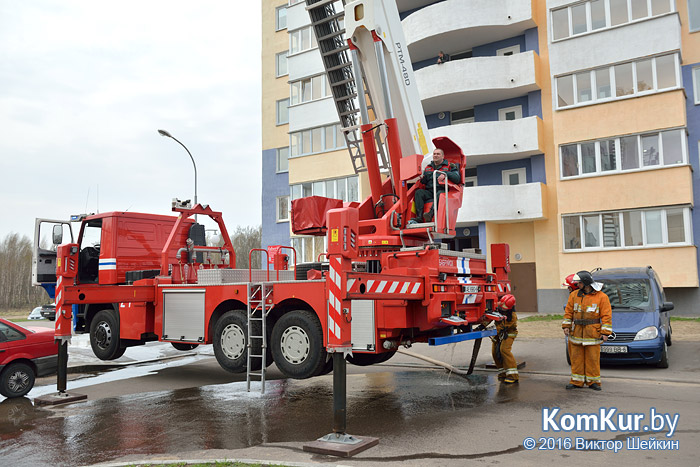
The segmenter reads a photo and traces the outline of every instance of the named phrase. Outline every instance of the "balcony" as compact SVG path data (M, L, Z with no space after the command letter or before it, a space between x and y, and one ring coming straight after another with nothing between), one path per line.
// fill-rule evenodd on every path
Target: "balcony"
M412 62L424 60L436 56L439 50L468 50L473 47L494 42L523 34L526 30L537 26L533 18L532 0L448 0L425 7L411 14L402 21L403 28Z
M470 187L464 189L463 203L457 218L457 223L490 222L504 223L509 222L519 222L541 220L546 218L546 185L539 183L528 183L517 185L497 185Z
M415 75L425 114L430 114L439 112L459 110L486 103L504 100L525 95L530 92L540 89L539 57L535 52L530 51L509 56L477 57L449 62L439 65L433 65L416 71Z
M316 127L333 124L338 122L337 112L332 98L328 97L289 107L289 132L293 132Z
M298 29L302 27L310 25L310 19L309 14L306 9L306 2L302 1L294 5L287 7L287 30L292 31Z
M509 161L544 153L542 133L543 129L542 120L538 117L534 116L514 120L467 123L457 124L435 128L430 130L431 137L442 136L447 136L460 146L467 157L467 165L471 167L483 164Z

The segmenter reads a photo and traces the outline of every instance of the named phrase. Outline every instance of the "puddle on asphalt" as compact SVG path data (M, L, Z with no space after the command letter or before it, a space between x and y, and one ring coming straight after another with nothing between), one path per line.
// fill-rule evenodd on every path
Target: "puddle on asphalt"
M247 392L245 382L148 393L96 400L50 409L34 408L27 398L22 402L4 401L0 406L0 456L4 465L82 465L103 462L129 455L147 455L209 449L236 449L271 442L307 442L330 432L332 427L332 377L305 379L266 381L266 393ZM529 403L546 400L544 386L552 387L541 381L530 380L521 387L499 384L493 375L476 374L465 377L434 371L407 371L386 373L372 373L348 376L348 431L367 433L380 437L394 435L402 430L413 430L419 421L422 429L443 426L445 413L461 412L466 417L472 409L517 401L525 394Z

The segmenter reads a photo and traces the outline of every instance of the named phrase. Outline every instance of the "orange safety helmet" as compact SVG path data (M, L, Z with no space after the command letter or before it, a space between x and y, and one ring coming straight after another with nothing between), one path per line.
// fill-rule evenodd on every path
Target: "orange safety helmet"
M578 288L578 282L574 280L574 278L575 274L569 274L565 279L563 284L562 285L569 288L573 290Z
M503 296L502 296L500 300L499 299L499 304L503 306L505 309L509 310L513 309L516 303L516 301L515 297L511 294L507 294Z

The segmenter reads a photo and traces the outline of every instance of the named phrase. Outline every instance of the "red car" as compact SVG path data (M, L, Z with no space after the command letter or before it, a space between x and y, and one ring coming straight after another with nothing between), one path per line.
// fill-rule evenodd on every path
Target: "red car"
M44 376L55 372L57 368L57 361L58 345L54 340L54 329L50 328L30 327L26 328L12 322L0 318L0 394L8 398L24 396L32 389L36 376Z

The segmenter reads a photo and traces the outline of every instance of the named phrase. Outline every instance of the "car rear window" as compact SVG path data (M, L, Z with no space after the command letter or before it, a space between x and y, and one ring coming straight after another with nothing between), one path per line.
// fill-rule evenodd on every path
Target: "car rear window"
M650 282L645 279L610 279L596 278L595 280L604 283L602 290L609 298L612 307L633 307L651 309L651 295Z

